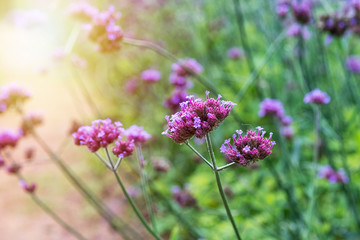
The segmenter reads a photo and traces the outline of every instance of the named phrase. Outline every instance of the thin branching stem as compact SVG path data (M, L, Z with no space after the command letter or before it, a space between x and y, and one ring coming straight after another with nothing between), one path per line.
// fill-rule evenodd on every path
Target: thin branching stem
M214 166L203 156L187 141L186 140L185 145L186 145L198 156L213 170L214 170Z
M227 215L232 225L234 231L238 240L241 240L241 237L238 230L235 222L232 215L230 208L228 204L227 199L222 186L220 176L216 166L216 162L214 154L212 147L211 140L209 134L207 134L206 137L206 142L209 153L213 166L214 166L213 171L215 175L216 179L216 181L220 195L222 199L224 207L225 207Z

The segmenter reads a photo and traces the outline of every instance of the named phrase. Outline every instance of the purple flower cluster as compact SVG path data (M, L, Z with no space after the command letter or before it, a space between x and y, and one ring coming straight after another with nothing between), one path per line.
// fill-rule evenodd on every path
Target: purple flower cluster
M182 207L195 207L197 206L197 202L193 195L189 192L186 188L182 190L179 186L174 186L172 187L173 199Z
M24 180L20 180L19 182L20 188L21 186L24 190L25 191L29 193L33 193L34 192L36 188L36 184L34 183L29 184Z
M173 114L180 109L180 103L185 102L186 100L186 96L188 95L187 90L193 86L193 83L187 78L195 74L201 74L203 70L202 66L194 59L188 58L187 59L183 59L176 63L172 64L172 73L170 74L169 81L174 87L174 91L173 91L171 96L164 101L164 106L170 109Z
M284 109L283 105L281 101L276 99L265 98L260 104L260 111L259 109L258 115L261 117L265 117L266 115L270 115L275 117L278 119L282 119L284 116Z
M151 137L151 135L147 132L146 132L142 126L133 125L126 130L125 130L124 134L130 141L134 141L135 144L143 144L148 141Z
M114 146L112 149L112 153L121 159L125 157L130 156L134 150L136 144L143 144L151 138L151 135L148 133L141 127L134 125L126 129L122 128L122 124L119 122L113 122L109 119L102 120L100 119L92 122L92 126L81 126L77 131L72 134L76 145L86 145L91 152L95 152L102 148L107 148L109 145L114 144Z
M161 73L157 70L153 69L150 69L143 71L141 75L142 80L143 80L148 83L153 83L158 82L161 78Z
M304 103L324 104L328 104L330 101L330 97L327 93L322 91L319 89L315 89L305 95L304 99Z
M18 84L14 83L10 83L10 84L3 86L0 90L0 113L1 113L13 107L16 107L17 105L22 103L29 99L31 95L30 93L19 86Z
M311 23L312 15L312 4L310 0L306 0L300 1L296 0L290 1L292 0L279 0L276 7L276 12L279 17L284 20L285 24L287 24L287 32L286 32L288 36L300 36L305 39L310 38L310 33L306 26ZM291 9L292 15L287 19L289 13Z
M109 119L102 120L100 119L92 122L92 126L81 126L78 131L72 134L74 141L76 145L86 145L91 152L95 152L102 147L106 147L110 144L114 142L124 131L120 122L116 122L112 123L113 122Z
M16 131L7 129L0 131L0 152L3 148L4 149L7 147L15 147L20 139L22 138L23 134L21 130L20 131Z
M291 126L292 122L292 117L287 115L285 115L285 111L282 103L280 100L274 99L265 98L260 104L260 109L258 114L260 117L264 117L268 115L273 116L279 121L281 126L280 131L280 133L286 137L287 139L291 139L293 137L294 133L293 127Z
M248 130L246 136L241 136L242 132L241 130L237 130L238 138L236 138L236 134L233 135L234 146L230 144L230 139L225 140L224 144L221 146L220 151L224 154L226 159L232 162L238 163L246 167L246 166L259 160L263 160L273 152L271 150L275 142L271 141L272 133L270 133L270 138L265 138L264 136L266 132L261 130L264 128L257 127L258 131L257 135L253 130Z
M209 98L209 91L206 92L207 98L206 102L199 98L196 99L194 96L188 96L188 101L181 103L181 110L170 117L168 116L165 117L168 123L168 129L161 134L166 135L172 139L177 143L183 143L191 138L195 135L197 138L201 138L214 129L228 116L230 111L234 105L234 102L228 101L220 100L221 96L219 95L217 99Z
M360 57L358 56L349 56L346 60L346 66L349 71L355 74L360 74Z
M229 59L235 59L233 60L241 59L244 55L244 50L243 52L242 48L238 47L234 47L230 48L227 52L227 55Z
M116 25L116 23L119 19L121 15L119 12L115 12L114 6L110 6L106 11L98 13L92 16L92 23L84 26L88 31L89 38L97 44L97 49L102 52L110 52L115 51L120 49L120 44L122 40L123 36L123 32L120 26Z
M347 183L349 180L347 176L345 171L342 169L337 170L339 171L335 171L331 166L327 165L323 166L321 166L318 172L318 177L321 178L326 178L331 183L337 183L335 182L343 183Z

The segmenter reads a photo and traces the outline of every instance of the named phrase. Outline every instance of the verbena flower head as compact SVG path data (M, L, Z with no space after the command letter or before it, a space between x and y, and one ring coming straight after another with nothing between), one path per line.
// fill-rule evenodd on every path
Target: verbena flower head
M307 0L297 1L298 0L294 1L293 1L291 5L293 12L294 17L296 20L298 22L302 24L306 24L310 22L312 14L312 5L311 1Z
M120 44L123 37L123 33L120 26L116 25L116 21L120 18L121 14L119 12L115 12L114 7L110 6L107 11L98 13L99 14L94 15L92 20L92 24L87 26L89 33L89 38L96 43L97 43L97 47L99 51L104 52L110 52L115 51L120 49Z
M74 17L80 20L85 21L91 21L92 18L99 12L97 8L91 5L86 1L81 1L77 2L74 2L69 4L68 9L68 13Z
M20 104L30 98L31 94L27 91L20 87L18 84L14 83L10 83L10 84L3 86L0 91L0 113L4 111L9 108L17 106L17 104Z
M175 90L172 94L172 96L164 101L164 106L170 109L171 111L171 113L175 113L180 110L180 103L185 102L189 99L187 99L188 93L184 90Z
M246 167L246 166L259 160L263 160L273 152L271 150L275 142L271 141L272 133L270 133L270 138L265 138L264 136L266 132L262 131L262 127L257 127L258 131L257 135L255 132L256 131L248 130L246 136L241 136L242 131L237 129L238 139L235 133L233 136L234 145L230 145L230 139L225 140L224 144L221 146L220 150L225 156L229 161L238 163Z
M244 53L242 49L243 48L237 47L234 47L230 48L227 52L227 54L228 58L233 59L239 59L243 57Z
M287 1L278 1L277 5L276 6L276 14L281 18L285 18L288 13L290 9L289 5Z
M282 126L280 129L280 133L287 139L292 139L294 134L294 130L292 126L290 125L286 126Z
M173 72L180 76L189 76L193 74L199 74L203 72L203 68L195 59L189 58L187 59L183 59L178 62L173 64L172 67ZM192 71L193 72L188 71L188 69Z
M178 186L173 186L171 190L172 190L173 195L173 199L182 207L195 207L197 206L197 202L193 195L186 189L183 189L183 190Z
M183 143L191 138L195 135L196 137L201 138L213 130L228 116L230 111L235 104L233 102L229 101L220 100L221 96L219 95L217 99L209 98L209 93L207 90L206 94L207 98L204 102L201 98L196 98L193 96L188 96L188 101L184 102L180 104L181 110L170 117L168 116L165 117L168 122L168 129L161 134L166 135L172 139L177 143Z
M307 27L305 26L303 26L297 23L293 23L288 27L286 31L286 35L290 37L295 37L300 36L304 39L309 39L311 35Z
M102 120L100 119L92 122L92 126L81 126L76 132L72 134L74 141L76 145L86 145L91 152L95 152L102 147L106 147L110 144L114 142L124 130L120 122L113 122L109 119Z
M292 117L290 116L283 116L281 119L281 125L286 126L290 125L292 122Z
M142 72L141 77L145 82L149 83L153 83L159 81L161 78L161 73L157 70L153 69L150 69L146 70Z
M140 143L138 144L142 144L148 141L151 137L151 135L147 132L146 132L142 126L133 125L126 129L124 133L124 134L130 141L133 140L135 144Z
M29 193L33 193L34 192L36 188L36 184L34 183L29 184L24 180L20 180L19 183L20 187L22 187L25 191Z
M22 131L18 131L6 129L0 132L0 151L5 148L8 147L15 147L23 135Z
M283 105L280 100L275 99L265 98L260 104L260 109L258 113L258 114L260 117L264 117L267 115L275 116L276 118L281 119L284 115L284 110Z
M336 172L331 166L327 165L320 167L318 173L318 177L327 179L330 183L337 183L335 182L343 183L347 183L348 181L348 177L343 169L340 169Z
M319 89L315 89L305 95L304 99L304 103L324 104L328 104L330 101L330 97L327 93L322 91Z
M129 156L133 153L135 145L134 144L134 140L128 140L130 139L125 140L121 140L121 135L118 140L115 143L115 147L112 148L112 150L113 154L122 159L123 158Z
M355 74L360 74L360 57L358 56L349 56L346 60L346 66L349 71Z
M169 82L173 85L174 85L175 88L180 89L188 89L192 87L193 85L194 84L190 81L184 76L180 76L175 73L172 73L169 78Z

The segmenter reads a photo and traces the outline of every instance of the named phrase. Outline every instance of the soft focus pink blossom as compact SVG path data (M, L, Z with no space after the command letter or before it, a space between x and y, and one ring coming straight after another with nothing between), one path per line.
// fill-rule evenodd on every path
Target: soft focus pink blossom
M157 70L153 69L150 69L146 70L142 72L141 77L145 82L149 83L153 83L159 81L161 78L161 73Z
M315 89L305 95L304 99L304 103L324 104L328 104L330 101L330 96L328 96L326 92L324 92L319 89Z
M178 62L173 64L172 67L173 72L174 72L179 76L190 76L193 74L199 74L203 72L203 68L195 59L189 58L187 59L183 59Z
M142 144L148 141L151 137L151 135L147 132L146 132L142 126L133 125L131 126L125 130L124 134L131 142L131 140L134 141L135 144Z

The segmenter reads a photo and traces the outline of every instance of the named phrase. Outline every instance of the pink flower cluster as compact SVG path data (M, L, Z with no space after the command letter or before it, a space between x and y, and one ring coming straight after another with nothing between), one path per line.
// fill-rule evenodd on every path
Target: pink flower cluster
M288 24L286 32L288 36L300 36L305 39L310 38L310 33L306 25L310 24L312 17L312 5L311 1L307 0L300 1L296 0L279 0L276 7L276 12L280 19L286 19L286 18L291 9L292 11L292 15L289 19L289 21L285 21L286 24Z
M258 131L257 135L253 130L248 130L246 136L241 136L242 132L241 130L237 130L238 138L236 138L236 134L233 135L234 146L230 145L230 139L225 140L224 144L221 146L220 151L224 154L226 159L232 162L238 163L246 167L246 166L259 160L263 160L273 152L271 150L275 142L271 141L272 133L270 133L270 138L265 138L264 136L266 132L262 131L262 127L257 127Z
M187 90L193 86L193 83L187 78L195 74L201 74L203 70L202 66L194 59L188 58L187 59L183 59L176 63L172 64L172 72L169 78L169 82L174 86L174 90L171 97L170 97L164 101L164 106L170 109L173 114L180 109L180 103L186 101L186 96L188 95Z
M330 97L327 93L322 91L319 89L315 89L305 95L304 99L304 103L324 104L328 104L330 101Z
M244 56L244 52L243 52L242 48L238 47L234 47L230 48L227 52L227 55L229 59L233 59L235 60L240 59Z
M122 124L119 122L113 122L109 119L102 120L100 119L92 122L92 126L81 126L77 131L72 134L76 145L86 145L91 152L95 152L102 148L107 148L111 143L115 145L112 149L112 153L118 157L123 158L131 155L133 151L136 143L142 144L151 138L151 135L146 132L143 128L135 125L132 126L127 129L122 128Z
M258 113L258 114L260 117L264 117L267 115L271 115L277 118L278 119L282 119L284 115L284 110L283 105L281 101L276 99L265 98L260 104L260 109Z
M233 102L229 101L220 100L221 96L219 95L217 99L209 98L209 93L207 90L206 94L207 98L206 102L199 98L196 99L194 96L188 96L188 101L181 103L181 110L170 117L168 116L165 117L168 123L168 129L163 132L162 134L166 135L172 139L177 143L182 143L192 138L194 135L198 138L202 138L211 131L215 129L229 114L230 111L235 104Z
M22 131L17 131L5 129L6 130L1 131L0 134L0 152L3 148L4 149L7 147L15 147L23 135Z
M142 126L133 125L126 130L125 130L124 134L130 141L134 141L135 144L143 144L148 141L151 137L151 135L147 132L146 132Z
M4 112L4 111L13 107L15 107L19 104L23 103L25 101L30 98L31 94L27 91L20 87L17 83L11 83L8 85L3 86L0 90L0 113Z
M73 138L76 145L86 145L91 152L95 152L102 147L106 147L110 144L114 142L124 131L120 122L113 122L109 119L102 120L100 119L92 122L92 126L81 126L76 132L72 134Z
M150 69L143 71L141 75L141 77L145 82L149 83L153 83L158 82L161 78L161 73L157 70L153 69Z
M122 40L123 36L123 32L120 26L116 25L116 21L118 21L121 15L119 12L115 12L114 6L110 6L106 11L98 13L92 16L92 23L86 26L87 31L88 29L90 39L97 44L97 49L102 52L110 52L115 51L120 49L120 44Z
M318 172L318 177L321 178L326 178L331 183L337 183L335 182L343 183L347 183L349 180L344 170L342 169L337 170L339 171L335 171L331 166L327 165L323 166L321 166Z
M68 7L68 13L74 17L82 21L91 21L92 18L97 14L98 14L99 10L95 7L91 5L86 1L78 1L80 2L75 2L71 3Z

